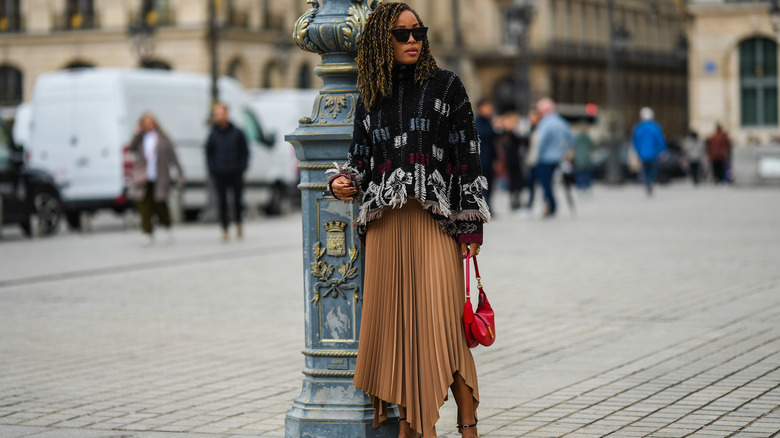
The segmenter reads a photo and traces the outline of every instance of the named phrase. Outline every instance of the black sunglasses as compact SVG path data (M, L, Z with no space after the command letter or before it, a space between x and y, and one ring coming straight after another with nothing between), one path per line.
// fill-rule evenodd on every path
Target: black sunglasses
M405 43L409 41L410 34L412 35L415 41L424 41L427 36L428 27L419 27L411 29L401 28L392 29L391 32L396 41L400 43Z

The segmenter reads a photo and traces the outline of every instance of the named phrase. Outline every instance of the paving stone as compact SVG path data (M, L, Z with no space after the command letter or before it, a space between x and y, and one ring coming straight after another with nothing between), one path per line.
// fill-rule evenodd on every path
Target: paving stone
M765 438L780 429L780 250L778 191L766 189L691 188L680 184L661 188L648 200L638 187L596 188L592 199L580 199L576 218L563 207L559 218L546 221L517 216L507 210L508 198L500 192L494 200L497 219L487 226L481 262L486 289L495 307L500 338L493 347L474 349L480 380L480 431L487 437L633 437L728 436ZM300 213L283 218L247 221L244 242L220 246L214 226L189 225L178 228L175 245L139 248L135 234L108 227L88 235L66 234L36 241L3 239L0 260L0 437L149 437L283 437L285 414L300 391L303 337ZM459 436L454 430L455 406L452 400L443 407L438 429L442 438ZM267 302L276 302L275 312L267 312Z

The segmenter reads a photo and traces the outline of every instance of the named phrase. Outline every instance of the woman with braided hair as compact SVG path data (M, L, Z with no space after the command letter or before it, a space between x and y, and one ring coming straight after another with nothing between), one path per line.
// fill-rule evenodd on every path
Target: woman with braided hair
M353 138L348 161L329 181L331 193L339 200L359 202L359 214L354 224L365 246L364 294L359 344L354 383L371 397L375 408L374 428L388 418L388 403L397 404L401 420L399 437L435 437L438 412L451 388L458 407L458 429L464 437L477 437L476 410L479 400L475 362L465 340L462 318L464 300L463 258L476 255L482 242L482 226L491 217L481 191L487 184L480 167L479 145L472 108L463 84L455 74L438 68L430 50L425 28L419 17L406 3L382 3L368 18L357 50L358 82L361 95L355 113Z

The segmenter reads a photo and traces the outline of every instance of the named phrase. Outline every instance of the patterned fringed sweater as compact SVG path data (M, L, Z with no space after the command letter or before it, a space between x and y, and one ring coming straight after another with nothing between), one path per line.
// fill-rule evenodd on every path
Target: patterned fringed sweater
M471 105L462 82L454 73L444 70L437 70L432 78L418 86L413 79L415 65L405 65L394 68L392 96L384 99L372 111L366 111L361 98L356 109L353 139L347 164L337 169L338 174L331 179L344 175L350 178L359 191L355 198L360 200L359 214L354 224L363 239L369 222L380 217L386 208L400 208L410 198L415 198L432 216L441 229L462 243L482 243L483 223L489 221L490 213L481 191L488 186L480 165L480 146Z

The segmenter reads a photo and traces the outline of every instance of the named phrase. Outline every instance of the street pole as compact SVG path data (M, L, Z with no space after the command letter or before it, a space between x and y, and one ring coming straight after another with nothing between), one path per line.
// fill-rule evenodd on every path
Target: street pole
M301 394L293 403L285 422L285 437L370 437L393 438L398 436L398 420L394 408L390 410L390 419L377 429L372 428L374 410L369 397L352 384L357 356L362 311L364 259L363 249L356 232L351 225L357 215L357 205L333 199L328 190L326 170L333 167L333 162L345 163L351 139L358 96L356 54L358 38L371 11L379 1L359 0L320 0L308 0L312 8L297 20L293 34L296 44L303 50L320 54L323 62L313 70L323 81L323 88L314 103L312 115L301 119L299 127L284 139L293 144L299 163L302 197L303 272L304 278L303 296L305 336L303 380Z
M214 107L219 101L218 79L219 75L218 64L218 29L216 17L216 2L219 0L208 0L208 42L210 58L210 90L209 119L208 124L213 118L213 111ZM209 175L207 181L207 198L205 206L201 211L198 217L199 221L209 223L217 221L218 214L217 209L216 191L214 179Z
M621 135L620 131L621 127L618 119L622 117L619 113L619 108L617 60L616 28L614 15L614 0L607 0L608 41L607 54L607 59L608 81L607 87L608 93L608 119L607 123L608 131L608 153L606 169L606 179L609 184L619 184L622 180L622 173L620 159Z
M456 73L462 77L463 75L463 38L461 24L460 4L460 0L451 0L453 23L454 41L453 39L454 53L452 57L452 63Z
M514 3L508 12L508 20L510 25L509 32L509 38L516 43L516 53L513 80L515 85L514 92L515 109L519 115L526 115L530 109L530 61L529 38L529 31L534 12L534 0L514 0Z
M217 87L219 73L218 68L218 32L216 20L216 0L208 0L208 33L210 57L211 65L210 64L211 80L211 85L210 89L211 95L211 106L215 105L219 100L218 85Z
M528 29L529 22L524 24L524 28L518 37L518 52L516 60L515 73L516 92L515 101L516 110L521 117L528 114L530 107L530 86L529 75L530 65L528 45Z

